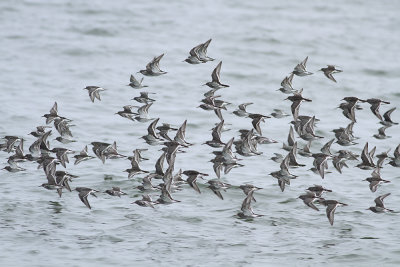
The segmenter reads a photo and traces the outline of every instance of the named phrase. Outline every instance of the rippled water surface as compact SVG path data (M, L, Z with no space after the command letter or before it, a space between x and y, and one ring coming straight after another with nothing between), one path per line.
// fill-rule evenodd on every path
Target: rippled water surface
M0 4L0 115L0 136L17 135L26 138L26 150L34 139L27 134L36 126L44 124L43 116L57 100L60 114L74 120L72 130L76 142L66 146L77 152L92 141L112 142L116 140L121 154L130 155L135 148L148 148L144 155L152 160L142 162L142 169L153 170L161 146L149 147L140 137L146 133L148 123L131 122L114 114L125 105L135 103L130 100L140 92L127 86L130 74L139 71L155 56L165 52L160 68L169 73L159 77L145 77L144 82L157 101L150 109L150 116L178 126L187 118L187 141L196 144L177 156L176 169L193 169L210 174L210 178L215 178L212 168L212 148L201 144L212 138L210 130L218 120L213 113L196 108L207 89L201 85L210 80L210 74L218 62L222 60L221 80L231 86L219 91L223 99L232 103L223 115L231 130L222 134L223 142L238 136L237 129L251 129L250 119L236 117L231 113L239 103L254 102L249 112L268 114L276 107L290 113L290 102L282 100L287 97L277 90L282 80L298 62L309 56L308 69L316 74L308 77L294 77L294 88L304 88L303 95L314 100L301 106L300 113L320 118L316 133L326 138L312 144L311 150L316 153L324 143L333 137L332 129L346 126L348 122L336 108L344 96L373 97L389 100L391 104L380 108L400 107L399 79L400 3L396 1L178 1L25 1L3 0ZM383 178L393 181L371 193L364 179L371 173L354 167L354 162L340 175L331 166L324 180L308 170L312 165L312 159L299 157L299 161L308 166L292 170L298 177L283 193L269 173L279 169L279 165L269 159L274 152L285 153L281 148L286 139L291 118L269 119L261 126L265 136L278 140L278 144L258 146L263 155L242 159L244 167L234 169L220 179L235 186L224 193L223 202L206 188L205 181L199 181L202 194L198 194L188 186L172 195L182 203L145 208L130 204L142 195L135 187L140 184L142 175L129 180L123 170L130 167L128 159L109 160L103 165L98 158L78 165L68 164L67 171L80 176L71 185L89 187L104 191L116 185L129 194L120 198L99 194L98 198L90 198L92 210L86 209L75 192L65 192L60 199L55 192L38 187L46 181L42 170L32 163L20 164L28 170L17 173L0 172L0 265L5 266L52 266L61 262L71 266L172 266L223 266L270 265L305 266L318 264L353 266L400 265L399 218L398 213L376 214L366 210L378 195L391 192L385 203L388 207L400 212L400 177L398 169L386 164L381 172ZM378 140L373 137L380 125L366 103L358 113L354 129L359 144L349 148L358 154L367 140L380 153L389 149L391 154L400 141L399 126L386 129L390 139ZM317 212L305 206L297 197L311 184L320 184L334 191L326 197L350 204L337 209L334 226L330 225L323 210ZM249 221L237 219L244 196L238 186L249 182L263 188L255 193L254 211L266 216ZM207 51L217 61L193 66L183 62L191 48L209 38L213 39ZM317 70L328 64L339 65L345 72L336 75L337 83L328 80ZM81 89L88 85L98 85L108 89L102 93L102 102L91 103L86 91ZM50 139L52 147L58 146L55 129ZM1 151L1 165L6 166L7 154ZM393 121L400 121L399 110L393 112ZM333 152L342 148L333 144Z

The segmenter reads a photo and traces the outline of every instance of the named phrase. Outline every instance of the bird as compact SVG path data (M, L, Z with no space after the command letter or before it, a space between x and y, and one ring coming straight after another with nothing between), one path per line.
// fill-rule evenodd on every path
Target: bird
M126 169L125 172L128 172L128 178L132 178L134 176L138 174L145 173L149 173L148 171L142 170L139 166L139 156L137 151L134 151L134 156L128 157L128 158L131 162L131 167L130 169Z
M117 145L115 141L112 144L101 142L93 142L91 143L93 147L92 149L95 154L102 162L104 164L106 159L111 159L127 157L117 152Z
M196 182L196 181L198 177L202 178L204 176L208 176L208 174L203 173L193 170L186 170L181 173L183 174L187 176L188 176L187 181L187 182L193 189L199 193L201 193L201 192Z
M289 161L288 166L291 167L295 168L298 167L304 167L305 165L297 162L297 142L295 142L293 146L289 152L288 157L289 155Z
M389 158L392 160L388 163L392 166L395 167L400 167L400 144L399 144L394 151L393 155L394 157Z
M208 47L212 40L211 38L204 43L200 45L196 52L199 58L202 63L205 63L209 61L213 61L214 59L208 56L207 55L207 51Z
M311 145L311 141L310 141L306 143L302 149L300 147L298 150L298 154L302 155L300 156L308 157L312 157L312 153L313 154L310 149Z
M326 213L329 221L332 226L334 222L334 215L335 211L338 206L348 206L347 204L334 200L328 200L322 199L324 200L319 200L319 204L320 203L325 206L326 206Z
M252 208L251 207L251 202L253 198L253 195L255 190L251 190L247 195L242 204L240 213L238 213L239 218L243 218L245 219L259 217L263 216L264 215L256 214L254 213Z
M168 123L162 123L162 125L155 128L158 130L159 130L159 135L163 138L169 141L173 141L172 140L168 135L168 132L171 131L176 131L179 129L175 128Z
M283 147L281 147L285 150L290 151L292 148L295 142L294 131L292 126L290 126L288 137L287 139L288 143L283 143Z
M395 107L393 108L392 108L385 112L383 116L383 120L380 121L380 123L386 126L390 126L399 124L397 122L393 122L391 118L391 116L392 112L397 108Z
M170 204L174 203L181 202L181 201L173 199L166 185L164 185L161 189L161 194L159 198L157 199L157 203L160 204Z
M332 65L327 65L327 67L325 68L321 68L320 71L322 71L326 77L334 82L336 82L335 77L334 79L333 74L342 72L342 70L336 68L336 66Z
M255 130L256 130L258 134L262 135L262 133L260 125L261 122L265 122L264 118L271 118L270 116L259 114L252 114L254 113L248 115L248 117L252 119L252 124Z
M61 136L58 137L57 136L55 140L63 144L67 144L71 143L76 142L76 140L72 140L67 138L65 138Z
M136 97L130 100L134 100L140 103L148 104L150 102L154 102L155 100L151 98L149 98L149 94L156 94L154 93L144 92L140 92L140 96Z
M337 143L342 146L348 146L357 144L357 143L353 141L356 139L353 134L353 127L355 123L353 120L349 125L345 128L340 127L339 129L335 129L331 131L335 133L335 137L337 138L336 144Z
M375 213L391 212L395 212L393 210L389 209L387 209L384 205L384 199L388 196L392 194L390 193L388 193L377 197L374 201L376 205L375 206L375 207L372 206L367 209L370 210Z
M386 136L385 130L391 126L382 126L384 127L380 127L378 130L378 133L373 135L373 137L375 137L377 139L386 139L392 137L387 135Z
M148 112L153 103L154 102L150 102L150 103L144 105L138 108L137 112L139 115L134 117L135 120L142 123L146 122L150 120L152 120L153 119L149 117Z
M166 72L161 70L159 66L160 60L163 58L164 54L164 53L157 57L154 57L153 60L146 65L146 69L144 70L140 70L139 72L144 75L147 76L158 76L168 73Z
M212 190L217 197L218 197L222 200L224 199L220 191L222 190L227 191L225 190L232 186L231 185L226 183L224 183L218 180L210 180L206 182L209 184L208 188Z
M5 145L6 149L4 150L8 153L9 153L15 149L16 145L17 142L21 142L22 140L23 139L17 136L6 136L3 138L7 140L7 141Z
M366 178L366 179L364 180L369 182L369 187L371 192L376 192L377 188L383 183L390 183L390 181L382 179L380 174L380 170L381 169L377 168L371 173L371 177Z
M298 64L297 64L292 73L298 76L305 76L314 74L306 70L306 64L308 59L308 55L303 61Z
M292 175L289 171L289 155L287 155L281 163L280 165L280 169L279 171L271 172L270 175L278 180L278 184L282 192L284 191L285 187L285 185L290 185L290 180L292 179L296 179L297 177L296 175Z
M284 80L282 80L281 85L282 87L279 89L277 89L283 93L287 94L291 94L297 92L297 90L293 89L292 85L292 81L294 76L294 73L291 73L291 75L284 78Z
M273 111L270 115L274 117L275 118L283 118L289 116L291 116L282 110L280 109L273 109L274 113Z
M276 153L273 154L276 155L270 158L270 159L277 163L281 163L282 162L284 158L282 154Z
M164 161L166 157L167 152L163 151L163 152L157 161L156 160L155 166L155 170L154 177L157 178L163 178L165 174L164 170L163 169Z
M376 148L375 146L371 151L368 152L368 142L367 142L364 147L363 152L362 150L361 157L362 163L361 163L355 166L361 169L374 169L376 166L374 162L373 163L373 158Z
M186 136L186 132L187 120L185 120L181 126L179 128L174 138L174 141L181 145L185 146L189 146L193 144L188 143L185 138Z
M159 120L159 118L157 118L151 123L150 124L147 129L148 134L142 137L146 142L147 144L152 145L157 145L161 143L162 141L162 140L159 135L156 131L156 126Z
M382 168L383 164L383 163L389 156L390 149L386 151L381 153L376 156L378 159L378 160L376 164L378 169Z
M284 100L288 100L292 101L291 109L293 117L295 121L298 119L299 114L299 110L301 102L305 101L310 102L312 102L312 100L307 98L304 98L302 95L303 89L299 90L301 91L295 93L291 96L288 97Z
M68 154L74 153L74 151L64 148L53 148L53 149L49 151L57 154L56 155L57 158L60 162L63 167L66 168L66 163L69 163Z
M98 86L87 86L83 89L88 91L91 102L92 100L93 104L96 97L99 101L101 100L100 96L100 92L103 91L107 90L103 88Z
M313 166L318 170L318 172L323 180L325 171L328 167L327 162L328 159L332 158L332 156L321 153L316 153L312 155L314 158Z
M375 116L381 121L383 120L382 117L379 112L379 108L382 103L385 104L390 104L390 102L381 100L379 99L374 98L370 98L365 101L371 105L370 109Z
M318 197L321 197L322 195L322 193L327 192L332 192L332 190L328 189L325 188L320 185L313 185L315 186L308 187L306 190L313 193Z
M246 196L248 196L250 192L255 191L263 189L262 188L254 186L255 185L249 184L243 184L245 185L240 185L239 188L242 189L242 190ZM252 197L252 201L256 202L256 200L253 195Z
M296 121L291 121L290 123L294 125L294 128L300 137L302 139L306 141L311 141L316 139L325 138L321 136L317 136L315 133L315 123L317 120L314 115L313 117L307 116L298 116Z
M139 88L149 87L146 85L142 85L143 80L144 78L142 77L140 81L136 79L132 74L130 77L130 83L126 86L129 86L135 89L141 89Z
M52 127L48 126L37 126L36 129L36 131L33 131L28 134L38 138L42 136L44 133L45 135L45 129L50 128Z
M7 166L3 168L1 168L9 172L13 173L21 171L25 171L26 169L19 166L15 164L12 166Z
M194 47L190 50L188 58L187 58L183 61L186 62L190 64L197 64L204 63L200 58L198 52L198 51L203 44L200 44Z
M128 105L124 105L126 106L123 106L123 110L121 111L116 112L115 114L117 114L124 118L126 118L130 120L135 121L134 116L139 115L138 113L132 111L132 108L139 108L136 106Z
M336 139L332 139L326 143L321 149L320 151L324 154L329 155L333 155L330 150L331 145L332 145L335 140Z
M157 202L153 202L150 196L148 195L142 195L142 199L141 200L137 200L131 203L132 204L136 204L142 207L149 207L154 208L154 205L152 204L158 204Z
M249 114L246 110L247 106L254 104L251 102L246 102L248 103L244 103L239 105L237 110L233 111L233 114L237 115L235 116L243 117L247 117L250 113Z
M57 102L55 102L50 110L51 111L47 114L45 114L42 116L46 118L46 124L50 124L54 119L59 117L58 112L58 106Z
M220 72L222 64L222 60L216 67L213 71L211 77L212 77L212 81L205 84L206 85L213 89L218 89L226 87L229 87L229 85L223 84L220 81Z
M72 137L72 134L69 127L71 126L69 124L70 120L62 117L59 117L54 119L54 126L61 136L67 136Z
M127 193L121 191L120 187L112 187L112 189L109 189L104 192L105 193L106 193L112 196L116 196L121 197L121 195L127 195Z
M184 60L186 62L190 64L196 64L205 63L209 61L213 61L214 59L210 57L207 56L207 49L212 39L209 39L209 40L194 47L190 50L188 58Z
M72 178L77 178L78 176L72 174L65 171L56 171L55 174L56 179L56 183L62 186L62 188L66 188L69 192L73 192L72 191L69 185L69 182L72 181Z
M142 181L142 185L137 186L136 188L143 192L146 191L156 191L160 189L161 188L157 186L153 186L152 182L150 181L157 175L153 174L149 174L144 177L143 177Z
M96 157L90 156L88 153L88 151L87 144L82 151L77 155L74 155L75 161L74 165L76 165L84 161L86 161L94 158Z
M98 197L95 194L95 193L100 191L92 189L91 188L83 187L78 187L74 189L80 193L78 195L80 199L90 210L91 208L91 207L88 200L88 196L91 195L95 197Z
M49 151L50 149L50 145L48 140L47 142L47 138L51 135L51 130L49 130L40 137L35 141L32 144L29 148L29 152L30 152L35 155L37 154L41 154L43 150L44 151Z
M333 155L332 158L332 163L336 170L341 174L342 172L343 167L349 168L348 167L348 166L345 161L346 161L346 158L344 158L339 155Z
M212 129L212 140L207 141L203 144L206 144L212 147L221 147L225 145L225 143L221 141L221 134L222 128L224 124L224 120L222 120L217 126Z
M47 177L48 182L46 183L44 183L40 186L42 187L49 190L57 190L57 192L60 198L62 195L62 188L63 188L61 180L60 182L57 182L57 180L55 174L51 173L50 173L46 175Z
M317 211L319 211L319 209L314 205L314 201L318 199L319 199L319 195L318 197L314 192L308 191L307 190L306 194L300 195L298 198L302 199L305 205Z

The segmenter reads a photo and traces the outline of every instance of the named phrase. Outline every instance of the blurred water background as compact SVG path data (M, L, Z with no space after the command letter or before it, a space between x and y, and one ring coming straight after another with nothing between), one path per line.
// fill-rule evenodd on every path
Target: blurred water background
M231 86L219 91L223 100L233 103L223 115L231 130L222 134L223 142L238 136L238 129L251 129L250 120L230 114L239 103L252 102L249 112L268 114L276 107L290 113L290 101L283 101L287 96L276 90L294 66L309 55L308 69L316 74L308 77L294 77L294 88L304 88L304 96L314 100L301 106L300 113L320 118L316 133L326 138L313 143L311 150L317 152L322 145L334 136L331 130L349 124L337 107L343 97L381 98L392 103L381 107L381 112L400 105L399 16L400 3L396 1L240 1L234 0L192 1L66 1L25 1L1 0L0 5L0 112L1 116L0 135L17 135L26 138L26 149L34 140L28 133L44 123L43 116L57 100L60 114L73 120L72 134L77 142L65 145L76 152L93 141L112 142L116 140L121 154L130 155L134 148L148 148L144 155L151 159L142 163L142 169L153 170L161 148L147 146L140 137L146 133L148 123L131 122L114 114L125 105L134 103L131 99L141 91L128 88L129 76L143 68L155 56L165 53L160 65L168 74L158 77L145 77L144 82L156 101L150 109L150 116L178 126L187 118L187 141L196 144L177 156L176 169L193 169L210 174L210 179L215 178L211 162L213 149L201 144L212 138L210 130L218 120L214 114L197 108L207 88L201 85L210 80L212 69L222 60L221 81ZM46 181L43 171L31 163L21 164L27 171L16 173L0 172L0 262L2 266L52 266L62 263L72 266L268 266L311 266L317 264L355 266L400 265L400 231L398 214L376 214L366 210L378 195L391 192L385 203L388 207L400 212L400 175L396 168L385 165L381 172L383 178L393 181L372 193L364 181L371 173L354 167L354 163L340 175L331 167L324 180L308 170L312 165L312 159L299 157L299 161L308 166L291 171L299 177L281 193L275 179L267 174L278 169L280 165L268 159L276 152L284 154L281 143L286 141L291 116L283 119L269 119L261 126L265 136L275 139L280 143L258 146L263 155L242 159L244 167L235 169L220 179L235 186L223 194L225 199L220 201L200 180L200 195L188 186L172 195L182 203L145 208L129 204L142 196L136 188L143 176L128 179L123 170L130 167L128 159L108 160L104 166L98 158L78 165L68 164L67 171L80 176L71 185L91 187L102 191L118 185L129 195L118 199L101 193L98 198L90 198L92 210L87 209L79 199L76 192L65 192L62 197L39 186ZM372 137L380 126L376 117L370 112L368 104L361 104L365 108L357 113L357 122L354 128L359 144L349 149L359 154L366 141L377 148L377 153L391 149L391 154L400 141L398 125L386 130L391 139L379 140ZM337 210L334 227L330 225L323 210L317 212L305 206L297 197L312 184L320 184L334 191L326 197L350 204ZM251 221L237 219L244 196L238 186L249 182L264 189L255 193L254 211L265 216ZM216 61L193 66L183 62L191 48L212 37L208 52ZM91 103L86 91L81 89L88 85L97 85L109 89L102 93L102 102ZM339 65L345 72L336 75L337 83L330 81L318 70L328 64ZM57 135L55 129L50 141L53 147L62 145L53 140ZM1 151L1 165L6 166L7 154ZM400 121L399 110L393 113L393 121ZM333 152L342 148L333 144Z

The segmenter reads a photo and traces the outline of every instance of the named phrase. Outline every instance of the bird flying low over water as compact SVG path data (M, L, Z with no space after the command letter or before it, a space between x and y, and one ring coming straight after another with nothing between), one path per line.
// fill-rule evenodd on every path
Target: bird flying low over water
M347 204L334 200L329 200L321 199L323 200L319 200L319 203L325 206L326 206L326 213L329 221L332 226L334 222L334 214L338 206L348 206Z
M306 70L306 64L308 59L308 55L304 60L297 65L296 66L293 71L292 73L298 76L305 76L314 74Z
M304 98L302 95L303 89L299 90L301 91L296 92L291 96L288 97L284 100L288 100L292 101L291 109L294 120L296 121L299 115L299 110L301 102L305 101L310 102L312 102L312 100L307 98Z
M210 57L207 56L207 50L210 43L212 39L210 39L204 43L198 45L191 49L189 53L190 54L187 59L183 60L186 62L190 64L196 64L205 63L209 61L213 61L214 59Z
M163 58L164 54L161 54L160 56L152 58L154 59L146 65L146 69L144 70L140 70L139 72L144 75L147 76L158 76L168 73L166 72L161 70L159 66L160 60Z
M383 120L382 117L379 112L380 105L383 103L384 104L390 104L390 102L381 100L376 98L370 98L365 101L371 105L370 109L375 116L381 121Z
M101 100L100 96L100 92L103 91L107 90L103 88L98 86L87 86L83 89L86 90L88 90L89 96L93 104L96 97L99 101Z
M377 197L374 201L376 205L369 208L368 209L375 213L391 212L395 212L393 210L389 209L388 209L384 206L384 202L383 202L385 198L391 194L392 193L388 193Z
M254 213L252 208L251 205L251 204L253 197L254 191L257 189L252 189L254 190L250 190L247 195L242 204L241 208L241 212L237 214L239 217L240 218L246 219L251 218L260 217L264 215L256 214Z
M204 85L210 86L209 87L214 89L218 89L226 87L229 87L229 85L223 84L220 81L220 72L222 64L222 60L216 67L213 71L211 77L212 77L212 81L210 82L208 82Z
M121 197L121 195L127 195L126 193L121 191L120 187L112 187L112 189L109 189L104 192L105 193L106 193L112 196L116 196Z
M371 174L371 177L366 178L366 179L364 180L369 182L369 187L371 192L376 192L377 188L383 183L390 183L390 181L382 179L380 173L380 168L376 168Z
M320 71L324 71L323 72L326 77L334 82L336 82L335 77L334 79L333 74L342 72L342 70L336 68L336 66L332 65L327 65L327 67L325 68L321 68Z
M82 187L78 187L74 189L80 193L78 195L80 199L90 210L91 208L91 207L88 200L88 196L91 195L95 197L98 197L95 194L95 193L100 191L89 188L83 187Z
M130 77L130 83L126 86L129 86L135 89L141 89L139 88L149 87L146 85L142 85L142 83L144 78L142 77L140 80L140 81L136 79L132 74Z

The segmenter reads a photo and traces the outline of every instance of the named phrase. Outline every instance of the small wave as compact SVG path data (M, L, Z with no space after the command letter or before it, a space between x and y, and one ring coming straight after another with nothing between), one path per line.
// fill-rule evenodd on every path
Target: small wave
M86 31L81 32L87 35L98 36L104 36L111 37L116 35L110 31L106 30L107 29L98 28L94 28Z
M365 69L363 70L366 74L376 76L384 76L388 75L388 72L384 70L369 69Z

